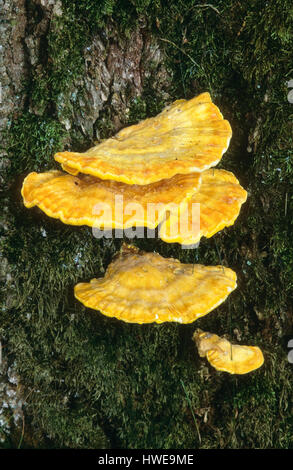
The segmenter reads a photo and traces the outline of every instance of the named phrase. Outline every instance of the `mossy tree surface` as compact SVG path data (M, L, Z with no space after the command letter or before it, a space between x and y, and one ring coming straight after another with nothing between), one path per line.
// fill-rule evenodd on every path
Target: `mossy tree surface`
M25 404L25 426L10 437L12 446L40 447L191 448L293 448L292 367L287 358L287 343L292 335L293 260L292 123L293 106L287 99L287 83L292 77L292 34L293 14L290 0L240 2L219 0L209 4L188 0L74 1L63 0L63 15L58 18L59 25L48 32L46 53L49 59L40 77L33 69L27 84L34 110L39 105L38 115L26 109L13 119L5 141L11 165L6 174L7 188L3 196L6 208L2 247L10 267L10 278L3 284L2 295L6 302L1 311L1 336L6 358L17 371ZM233 171L250 194L235 224L208 240L202 240L198 249L184 250L177 244L166 244L156 239L132 240L141 248L177 258L181 261L205 264L223 264L235 270L238 276L238 288L220 308L191 325L168 324L143 326L127 324L86 309L73 298L73 285L103 275L114 254L121 247L122 239L96 239L89 228L66 226L35 209L25 210L20 194L23 177L30 171L54 168L53 154L76 137L63 128L58 119L58 100L72 79L83 72L83 47L109 23L119 28L121 36L143 24L160 42L166 53L166 64L172 77L169 99L188 98L208 90L233 128L232 142L219 167ZM261 346L266 361L262 368L246 376L233 376L215 371L199 358L191 338L196 327L226 336L231 342ZM139 98L130 103L129 123L136 122L161 110L164 103L156 91L154 76Z

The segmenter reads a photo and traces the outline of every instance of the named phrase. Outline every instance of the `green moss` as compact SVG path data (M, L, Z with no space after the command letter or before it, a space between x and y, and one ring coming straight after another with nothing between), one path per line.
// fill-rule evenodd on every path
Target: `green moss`
M130 106L128 118L128 124L134 124L142 120L156 115L161 112L165 104L166 104L161 95L154 93L154 82L152 85L148 84L145 85L145 90L142 95L134 99L130 102Z
M58 121L50 117L40 117L28 112L24 112L19 118L13 121L7 135L8 141L6 149L11 162L10 172L12 176L26 171L43 170L51 169L54 164L53 155L57 150L61 150L65 142L66 132Z

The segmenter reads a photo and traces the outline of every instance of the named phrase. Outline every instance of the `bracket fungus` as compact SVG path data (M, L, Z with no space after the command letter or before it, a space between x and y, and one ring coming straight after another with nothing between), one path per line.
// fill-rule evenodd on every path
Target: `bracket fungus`
M104 141L84 153L70 152L66 151L57 153L54 157L62 166L65 171L75 175L80 172L104 179L109 179L131 184L146 185L164 179L170 178L177 174L185 174L203 171L217 164L228 147L232 134L229 122L224 119L217 106L213 104L209 93L203 93L190 100L177 100L155 117L149 118L119 131L115 136Z
M79 225L85 225L97 227L124 229L134 226L146 226L153 229L162 221L169 206L175 203L179 207L190 199L199 186L201 178L199 173L184 175L176 175L169 179L143 186L139 185L129 185L119 182L102 180L92 176L86 175L75 176L55 170L42 173L31 172L25 179L22 188L22 194L25 206L29 208L37 206L49 216L60 219L64 224Z
M215 369L233 374L246 374L262 366L264 359L262 352L259 347L253 346L248 346L231 344L227 339L219 337L215 334L204 332L199 329L194 332L193 338L197 346L200 357L206 357L208 361Z
M76 285L74 291L75 297L87 307L98 310L104 315L133 323L172 322L191 323L210 312L223 302L226 298L236 287L236 273L230 269L219 266L207 266L187 264L182 264L179 260L171 258L165 258L156 253L147 253L134 248L122 250L118 257L108 266L105 277L92 280L88 283L80 283Z
M121 229L143 226L153 229L160 223L159 237L166 242L178 242L185 245L196 244L202 236L210 237L223 228L234 223L248 195L231 172L213 169L227 149L232 135L230 124L222 115L208 93L203 93L190 100L177 100L158 115L126 128L84 153L61 151L54 156L65 172L54 170L43 173L32 172L24 180L21 192L26 208L37 206L49 216L71 225L85 225L107 229ZM87 307L129 323L159 323L168 322L191 323L210 312L223 302L237 286L236 272L227 267L183 264L177 259L163 257L156 253L148 253L129 245L124 246L107 268L104 277L75 285L74 296ZM197 330L193 337L201 357L206 357L214 368L234 374L244 374L263 365L263 355L258 347L233 345L227 340L216 335ZM194 203L201 209L194 227L192 218Z
M184 213L180 209L176 212L171 212L167 220L162 223L159 233L160 238L166 242L170 243L177 242L186 245L198 243L202 236L209 238L225 227L232 225L238 216L242 205L247 200L247 193L241 186L233 173L224 170L210 169L201 173L202 177L202 181L198 191L195 192L192 197L185 206ZM199 204L199 223L194 223L193 208L195 204Z

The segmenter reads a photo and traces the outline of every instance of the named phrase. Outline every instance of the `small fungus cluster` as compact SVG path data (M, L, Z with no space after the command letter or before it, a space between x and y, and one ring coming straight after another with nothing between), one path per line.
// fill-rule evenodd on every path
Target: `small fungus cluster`
M60 219L64 224L85 225L107 229L125 229L136 225L153 229L159 226L158 232L161 239L169 243L178 242L185 245L197 244L202 236L210 237L225 227L234 223L248 195L231 172L212 168L220 161L229 144L232 134L231 128L211 99L209 93L204 93L190 100L177 100L156 116L124 129L114 136L83 153L63 151L53 157L60 163L63 171L52 170L44 173L30 173L23 182L22 193L25 206L29 208L37 206L49 216ZM87 307L100 311L104 315L132 323L172 322L191 323L210 312L223 302L236 287L236 273L230 269L222 266L208 266L183 264L172 258L165 258L156 253L147 253L124 244L119 254L109 265L104 277L75 285L75 297ZM194 337L200 356L206 356L211 365L218 370L240 374L256 369L263 364L263 356L258 347L231 345L226 339L197 330ZM200 207L198 225L191 222L194 204ZM187 230L183 230L183 221L187 221ZM154 205L156 210L149 212L150 205ZM117 212L117 203L122 209Z

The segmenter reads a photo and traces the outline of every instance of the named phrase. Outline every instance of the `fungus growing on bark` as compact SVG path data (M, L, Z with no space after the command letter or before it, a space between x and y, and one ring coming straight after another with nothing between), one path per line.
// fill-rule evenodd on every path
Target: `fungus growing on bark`
M210 312L223 302L232 290L236 289L236 273L230 269L219 266L207 266L187 264L182 264L179 260L171 258L165 258L156 253L148 253L131 248L123 251L108 267L105 276L99 279L94 279L87 283L77 284L74 289L75 297L87 307L98 310L104 315L133 323L170 322L191 323Z
M201 172L217 164L228 147L232 133L229 122L225 120L216 105L212 103L209 93L203 93L190 100L179 100L168 106L156 117L146 119L137 124L123 129L114 136L83 153L71 152L66 151L57 153L54 158L62 165L64 170L72 174L83 173L104 179L109 179L131 184L143 185L170 178L177 174L186 174L196 172Z
M55 170L42 173L31 173L25 178L22 188L22 194L25 206L29 208L37 206L49 216L60 219L63 223L74 225L102 226L106 229L114 228L123 229L135 226L146 226L154 229L163 218L169 205L174 203L180 205L190 199L199 186L201 178L199 173L184 175L176 175L169 179L143 186L139 185L128 185L119 182L102 180L88 175L75 176Z
M194 333L193 338L197 346L200 357L206 357L210 364L219 371L223 371L232 374L246 374L262 366L264 359L262 352L257 346L248 346L231 344L228 340L211 333L205 332L198 329Z
M160 228L159 235L161 239L168 243L177 242L186 245L198 243L202 236L209 238L222 229L233 224L238 216L242 205L247 200L247 193L241 186L233 173L224 170L210 169L201 173L202 181L198 191L195 192L190 200L184 207L184 211L171 212L167 220L163 222ZM194 221L193 208L193 204L199 204L199 209L200 213L198 221Z

